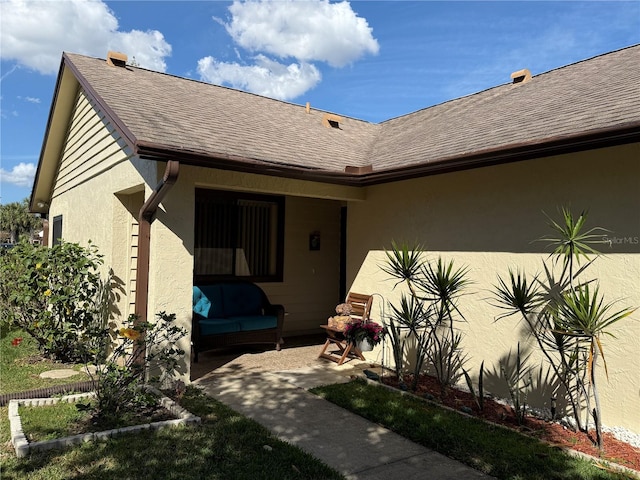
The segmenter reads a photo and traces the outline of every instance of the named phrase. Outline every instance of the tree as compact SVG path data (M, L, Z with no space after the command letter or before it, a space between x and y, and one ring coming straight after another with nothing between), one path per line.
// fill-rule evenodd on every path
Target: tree
M0 230L8 231L10 235L10 242L16 244L22 234L31 232L42 227L42 219L29 212L29 202L26 197L23 201L0 205Z

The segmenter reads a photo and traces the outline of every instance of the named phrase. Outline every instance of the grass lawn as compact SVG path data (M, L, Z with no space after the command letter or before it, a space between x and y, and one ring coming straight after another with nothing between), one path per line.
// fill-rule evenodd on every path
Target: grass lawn
M312 392L342 407L383 426L413 441L500 479L525 480L569 480L603 480L636 478L627 475L606 471L583 459L578 459L537 440L506 429L490 425L478 419L470 418L428 403L414 396L405 395L358 380L348 383L315 388Z
M279 440L263 427L194 389L190 389L180 403L194 414L201 416L203 423L198 426L187 426L121 436L104 442L89 443L67 450L38 453L19 460L8 442L10 438L6 407L0 408L2 423L0 427L0 455L2 479L56 480L69 479L134 479L138 480L177 479L247 480L260 479L343 479L341 475L296 447Z
M279 440L266 429L195 389L190 388L180 402L187 409L202 418L202 424L130 434L95 443L87 443L70 449L35 453L19 460L10 442L8 407L0 407L0 477L5 480L132 479L140 480L175 479L249 480L258 479L344 479L340 474L300 449ZM21 331L5 331L0 337L0 394L87 380L86 375L78 375L70 378L53 380L40 378L38 373L63 366L46 360L33 363L29 359L39 355L35 342ZM50 438L64 436L64 424L80 420L73 408L67 408L52 418L38 419L40 412L30 416L39 426L38 436ZM19 345L12 345L13 338L23 338Z
M65 365L40 358L36 342L29 335L22 331L8 329L0 331L0 394L12 393L64 384L74 383L89 380L88 376L83 373L62 379L44 379L39 377L40 373L53 369L70 368L80 371L83 365ZM18 345L12 345L13 340L22 338Z

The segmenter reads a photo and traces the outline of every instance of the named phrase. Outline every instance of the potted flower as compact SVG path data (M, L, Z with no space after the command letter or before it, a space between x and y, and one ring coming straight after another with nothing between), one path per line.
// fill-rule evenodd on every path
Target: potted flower
M366 321L359 319L354 319L345 326L344 333L345 339L356 346L360 351L371 351L382 339L383 331L383 327L376 322Z

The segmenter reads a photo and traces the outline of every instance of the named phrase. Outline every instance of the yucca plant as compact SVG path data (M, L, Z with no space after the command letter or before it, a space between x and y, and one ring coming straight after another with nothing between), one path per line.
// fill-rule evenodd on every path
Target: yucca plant
M463 367L462 370L463 374L468 387L476 405L478 408L479 412L483 412L484 408L484 361L482 361L480 366L478 380L478 392L476 393L470 376L468 372Z
M408 296L403 294L398 307L392 305L392 320L398 327L398 334L404 329L406 336L414 339L415 349L414 378L414 389L426 359L434 372L442 390L442 394L462 376L461 371L465 358L460 351L462 336L455 328L454 322L459 319L465 320L458 307L458 300L469 284L467 267L456 268L452 261L446 262L440 257L432 265L424 256L419 243L413 246L399 245L393 242L391 251L386 253L386 263L380 268L396 280L395 286L403 284L408 288ZM392 346L405 348L407 344L392 338ZM396 359L404 359L405 355L393 354Z
M422 265L422 261L421 257L423 250L422 244L416 243L410 247L407 244L399 245L394 241L392 241L392 247L391 251L385 251L387 259L386 263L381 266L382 270L394 278L398 279L396 286L402 282L406 283L412 295L417 296L412 284L418 276Z
M596 435L598 447L602 448L601 414L598 390L596 380L596 369L598 357L602 357L605 373L608 379L608 372L601 339L603 335L614 336L606 329L626 317L632 314L635 309L626 308L614 311L614 302L605 303L603 297L599 295L598 286L592 292L587 284L564 294L563 301L559 305L556 315L557 324L556 331L560 334L575 338L578 343L585 345L588 356L586 370L595 406L592 416L596 427Z
M605 243L602 238L602 234L610 231L601 227L595 227L583 232L589 211L582 211L576 219L568 208L561 207L562 222L556 222L548 216L550 229L551 227L555 234L546 236L540 239L548 242L554 249L551 255L555 255L557 259L562 259L563 265L563 276L567 276L572 283L573 280L574 262L580 265L581 256L588 262L591 262L589 255L599 256L599 253L592 245Z
M393 332L397 332L398 338L392 338L392 348L394 352L394 360L400 359L400 363L404 363L404 348L406 344L406 336L401 335L401 330L406 330L408 335L414 338L415 342L415 357L413 375L412 390L416 391L420 372L424 365L430 338L431 329L428 328L428 315L422 302L418 301L415 296L402 294L399 306L391 305L391 318L396 327Z
M516 314L520 314L554 372L559 382L564 386L578 429L586 432L591 414L596 426L597 444L602 449L600 406L595 374L598 358L602 356L606 374L606 366L601 340L602 335L612 335L606 329L629 315L635 310L626 308L615 311L613 302L605 303L596 286L594 291L589 285L596 283L595 279L582 280L582 276L599 254L594 245L603 243L601 234L608 231L600 226L586 230L587 211L583 211L576 217L566 208L561 208L562 222L550 221L550 226L554 233L541 239L550 243L553 248L551 266L544 262L544 275L536 276L532 282L528 281L524 273L510 271L508 280L499 279L495 289L496 306L506 311L497 320ZM581 421L580 408L586 407L586 421ZM559 276L554 273L554 264L562 264ZM595 404L593 412L590 407L592 399Z
M512 368L509 364L511 355L510 351L506 362L500 362L500 372L507 384L512 402L512 408L517 421L520 426L525 422L526 412L526 404L528 395L533 383L532 373L531 368L527 365L529 356L522 357L520 349L520 344L518 341L515 364Z

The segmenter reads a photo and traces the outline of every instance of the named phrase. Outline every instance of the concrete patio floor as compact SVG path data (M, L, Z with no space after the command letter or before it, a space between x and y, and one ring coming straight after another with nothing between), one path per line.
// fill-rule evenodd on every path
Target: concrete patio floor
M325 339L322 335L314 338L288 340L280 352L267 348L246 347L200 354L200 362L192 365L192 379L208 394L242 414L257 421L283 440L299 447L340 472L349 480L386 480L390 478L415 479L486 479L491 478L456 461L418 445L378 425L368 421L308 392L311 387L344 382L361 375L364 368L380 372L369 363L353 359L340 366L333 362L317 358ZM353 448L358 449L358 455L353 455Z

